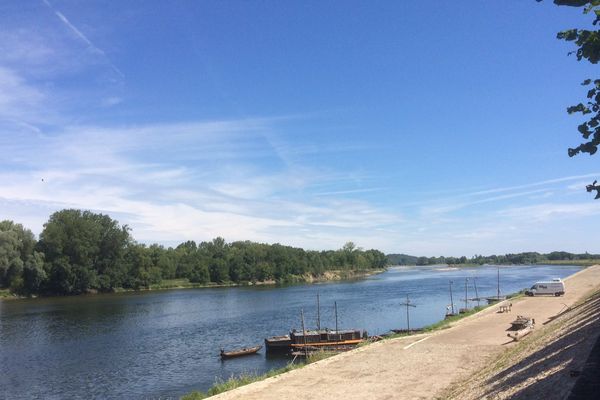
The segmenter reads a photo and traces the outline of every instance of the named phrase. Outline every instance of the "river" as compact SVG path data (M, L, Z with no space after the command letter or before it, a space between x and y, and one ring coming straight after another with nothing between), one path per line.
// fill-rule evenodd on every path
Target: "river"
M248 287L178 290L71 297L0 301L0 399L124 399L162 399L175 398L195 390L206 390L217 380L246 372L259 373L287 364L288 358L266 357L263 350L257 355L223 361L219 357L219 347L230 349L262 343L265 337L286 333L291 328L301 328L300 313L304 309L307 326L316 327L316 293L320 294L321 326L335 328L334 301L338 304L338 327L366 329L371 334L380 334L395 328L406 328L406 308L401 306L408 295L415 308L410 308L410 328L427 325L441 320L449 303L449 281L453 281L453 295L456 307L464 307L465 278L469 278L467 298L475 297L475 284L480 296L496 296L498 267L447 268L438 267L397 267L363 280L280 287ZM499 266L501 294L511 293L532 285L535 281L571 275L581 267L536 265L532 266Z

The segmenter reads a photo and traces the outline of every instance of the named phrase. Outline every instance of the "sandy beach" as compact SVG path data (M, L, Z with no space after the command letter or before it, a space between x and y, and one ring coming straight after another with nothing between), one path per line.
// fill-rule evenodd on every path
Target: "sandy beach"
M598 335L599 329L589 329L597 324L597 301L593 298L583 305L577 304L600 289L600 266L596 265L581 271L565 279L566 293L563 297L527 297L506 301L500 304L512 303L512 312L498 314L499 306L495 305L477 314L457 322L450 328L431 333L383 341L351 351L263 381L255 383L212 397L216 399L256 399L264 400L329 398L334 399L402 399L465 398L528 398L532 385L535 389L533 396L539 398L543 394L546 399L563 398L573 385L576 377ZM520 342L514 342L506 336L506 330L517 315L525 315L536 319L536 330ZM558 381L561 386L560 394L553 388ZM545 349L554 345L549 355ZM527 360L538 367L532 369ZM551 362L552 366L545 365L544 360ZM567 348L570 352L562 352L561 348ZM565 359L557 362L559 356ZM513 368L521 362L520 368ZM505 372L512 367L511 373Z

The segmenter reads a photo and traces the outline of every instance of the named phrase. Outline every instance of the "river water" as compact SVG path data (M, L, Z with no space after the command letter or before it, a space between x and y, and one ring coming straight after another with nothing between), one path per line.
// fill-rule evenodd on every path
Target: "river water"
M320 294L321 326L335 328L334 301L338 302L338 327L365 329L371 334L380 334L395 328L406 328L406 308L401 305L408 295L415 308L410 308L410 328L427 325L441 320L450 301L448 281L453 281L453 296L456 307L464 307L465 278L469 278L467 298L475 297L475 284L480 296L495 296L497 291L497 272L499 267L501 294L511 293L532 285L535 281L566 276L578 271L578 266L483 266L475 268L399 267L363 280L282 287L250 287L179 290L72 297L0 301L0 399L82 399L97 398L158 399L175 398L194 390L206 390L217 380L246 372L260 373L286 364L289 360L283 357L266 357L263 350L257 355L223 361L219 357L219 348L233 349L262 343L265 337L286 333L291 328L301 328L300 311L304 310L307 327L316 327L316 293Z

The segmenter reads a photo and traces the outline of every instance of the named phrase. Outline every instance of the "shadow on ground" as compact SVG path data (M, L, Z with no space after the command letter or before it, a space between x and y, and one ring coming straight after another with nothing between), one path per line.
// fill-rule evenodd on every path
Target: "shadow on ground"
M520 388L509 397L515 399L566 398L569 394L572 385L565 385L565 379L575 381L580 377L589 379L590 373L584 373L582 369L588 357L590 342L594 343L600 332L600 291L585 302L572 308L555 320L567 327L562 334L536 351L515 364L495 374L484 381L485 390L482 397L495 398L505 391L511 392L515 388ZM591 382L600 380L597 369L591 367ZM600 345L595 347L600 351ZM578 399L590 397L578 397Z

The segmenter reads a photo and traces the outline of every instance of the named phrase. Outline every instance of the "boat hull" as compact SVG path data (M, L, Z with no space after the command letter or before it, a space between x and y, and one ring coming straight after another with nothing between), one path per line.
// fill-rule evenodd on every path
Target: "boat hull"
M254 347L241 349L228 352L223 351L222 349L220 355L222 359L226 359L239 357L256 354L262 347L263 346L256 346Z

